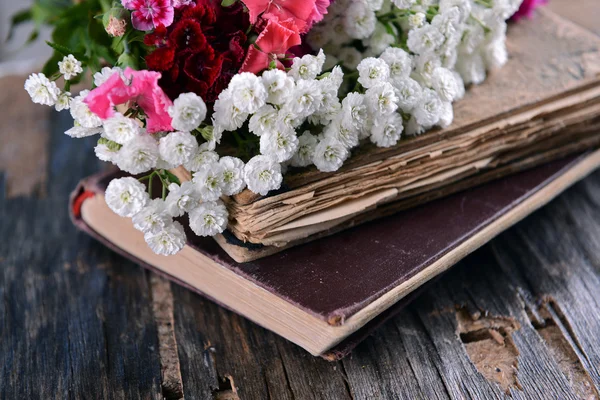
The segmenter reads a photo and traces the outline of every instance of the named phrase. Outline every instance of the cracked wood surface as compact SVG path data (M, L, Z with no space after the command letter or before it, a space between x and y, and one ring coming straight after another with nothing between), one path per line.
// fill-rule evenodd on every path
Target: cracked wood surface
M14 126L23 115L36 115L30 126L49 125L49 134L17 135L0 128L0 399L164 399L354 399L599 399L600 383L600 172L596 173L452 269L428 288L418 299L359 346L350 357L334 364L315 358L281 338L191 292L171 284L116 255L73 228L67 216L67 196L79 180L101 168L93 156L94 139L72 140L61 133L69 126L68 113L47 120L44 108L22 104L30 109L0 108L5 127ZM9 145L26 150L36 162L34 171L22 171L22 157L2 152ZM593 5L595 0L577 0L583 7ZM23 86L9 81L10 88Z

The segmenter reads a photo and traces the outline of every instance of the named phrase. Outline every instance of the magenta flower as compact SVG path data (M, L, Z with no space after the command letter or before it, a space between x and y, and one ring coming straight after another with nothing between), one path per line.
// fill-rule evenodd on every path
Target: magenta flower
M145 31L149 31L161 25L168 27L173 23L174 15L174 8L171 0L121 0L122 6L132 11L131 16L133 27L138 30Z
M511 19L514 21L518 21L524 17L528 18L532 18L534 13L535 9L543 5L548 3L548 0L524 0L519 10L515 13Z
M168 109L173 103L158 84L161 74L157 72L143 71L136 71L128 67L124 72L124 79L117 73L113 74L105 83L90 92L84 101L89 106L90 110L103 120L110 118L115 114L115 106L125 104L132 106L136 104L143 110L146 116L146 128L148 133L172 131L172 120L168 113Z

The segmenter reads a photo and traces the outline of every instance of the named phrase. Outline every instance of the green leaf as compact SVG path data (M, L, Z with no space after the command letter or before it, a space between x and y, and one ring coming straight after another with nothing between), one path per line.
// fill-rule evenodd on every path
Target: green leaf
M14 15L11 20L11 24L6 40L11 40L14 34L15 30L17 26L26 22L33 20L33 16L30 8L29 10L24 10Z
M238 1L236 0L222 0L221 5L223 7L229 7L236 3Z
M178 177L173 174L167 170L164 170L164 172L167 177L169 182L174 183L178 184L176 185L181 185L181 182Z

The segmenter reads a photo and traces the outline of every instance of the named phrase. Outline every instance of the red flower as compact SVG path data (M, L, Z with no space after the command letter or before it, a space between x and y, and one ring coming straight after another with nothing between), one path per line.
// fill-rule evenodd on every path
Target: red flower
M251 72L256 74L268 68L270 63L274 60L277 64L278 68L283 69L284 67L279 58L285 58L289 49L300 44L301 39L296 26L292 19L281 22L276 18L271 18L257 39L254 46L250 47L245 61L240 72Z
M239 72L246 55L247 41L246 32L251 28L248 16L240 2L228 7L221 7L219 2L213 4L210 0L198 0L197 5L179 8L175 12L175 21L168 29L160 26L145 37L145 44L157 48L145 58L149 69L162 72L163 76L159 84L172 99L185 92L194 92L203 98L209 104L214 102L222 90L226 88L233 75Z

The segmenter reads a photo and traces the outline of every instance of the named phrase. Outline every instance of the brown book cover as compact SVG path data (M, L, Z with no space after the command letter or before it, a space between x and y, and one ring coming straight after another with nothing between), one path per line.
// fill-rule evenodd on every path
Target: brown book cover
M427 282L442 273L461 259L540 207L600 165L600 150L554 161L402 212L259 260L243 264L237 263L213 240L194 238L179 255L168 258L155 255L145 245L142 234L134 230L130 220L118 217L109 210L103 199L103 190L116 174L106 173L90 177L82 182L71 197L72 218L76 225L111 248L143 266L211 299L298 344L313 354L332 360L345 356L375 328L398 311Z

